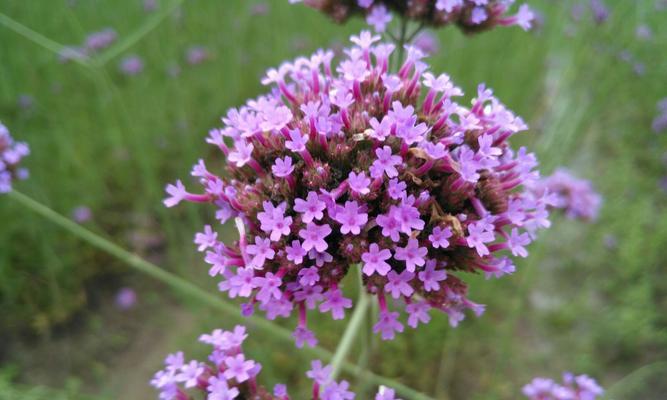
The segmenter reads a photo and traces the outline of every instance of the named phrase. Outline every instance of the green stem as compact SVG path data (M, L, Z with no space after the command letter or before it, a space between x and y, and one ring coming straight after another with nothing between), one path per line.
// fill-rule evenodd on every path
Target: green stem
M404 56L404 46L406 42L407 30L408 21L407 18L403 17L401 18L400 35L397 42L398 52L398 57L397 61L396 70L397 72L399 70L402 64Z
M332 359L332 379L335 380L338 376L341 370L343 362L350 351L353 343L360 330L363 326L369 303L369 297L364 291L360 291L356 307L339 343Z
M137 255L129 252L105 238L81 226L46 206L17 191L13 190L6 195L32 211L36 213L93 246L113 256L126 263L131 267L170 286L176 290L228 315L232 318L270 332L277 338L291 343L293 340L291 331L263 318L253 316L249 317L241 316L236 305L227 302L182 278L167 271L141 258ZM303 349L316 358L335 361L338 369L372 382L378 385L383 385L394 388L398 394L414 400L433 400L432 398L391 379L377 375L351 363L343 361L345 354L338 356L339 361L334 360L334 354L318 345L311 348L307 347ZM360 298L351 321L340 344L344 342L350 326L359 324L356 320L363 320L363 314L361 310L367 308L368 300L367 296Z

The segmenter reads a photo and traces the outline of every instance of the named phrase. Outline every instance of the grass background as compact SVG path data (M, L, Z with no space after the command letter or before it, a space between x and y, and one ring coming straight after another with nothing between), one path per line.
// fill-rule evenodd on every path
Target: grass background
M654 377L664 375L667 356L666 195L659 182L667 174L666 137L650 130L656 102L667 94L667 11L657 11L655 0L607 1L612 14L604 24L595 24L588 12L577 22L571 16L572 1L529 0L545 22L532 34L511 27L468 37L451 28L437 32L441 51L429 59L434 71L445 71L470 95L485 81L503 102L527 120L532 129L513 142L537 151L545 174L563 164L594 183L605 199L599 220L589 225L556 217L553 226L532 246L530 258L519 262L517 274L497 281L471 277L471 298L488 305L485 317L467 319L458 329L450 329L444 316L435 317L428 327L408 332L390 343L367 343L376 349L367 364L373 371L399 380L439 399L516 399L522 385L538 374L555 377L565 370L594 375L618 399L655 398L667 392ZM165 210L161 204L164 183L186 177L196 159L218 157L202 139L226 111L263 91L259 79L266 69L301 54L342 43L364 26L359 20L340 27L310 9L283 1L207 0L161 1L157 12L145 13L140 0L94 0L34 2L3 0L0 13L60 44L81 44L88 33L111 26L119 33L117 44L89 65L59 63L55 53L0 24L0 117L17 139L29 142L33 154L25 161L33 176L16 188L68 216L76 206L87 205L94 213L87 227L209 290L216 290L190 240L210 216L194 205ZM0 324L1 398L52 398L139 399L155 397L145 384L166 353L181 348L193 356L204 353L194 340L200 332L217 327L231 327L235 321L174 293L72 237L11 200L0 197ZM283 381L302 394L307 359L264 332L253 331L248 352L264 364L262 379L268 387ZM140 296L137 307L124 313L113 307L113 295L120 286L133 286ZM317 329L323 345L333 350L345 324L322 320ZM118 73L118 62L129 54L141 55L146 70L134 78ZM185 51L192 45L206 45L212 56L208 62L193 67L184 63ZM652 40L638 40L634 30L643 23L653 30ZM29 95L34 102L28 109L19 105L20 95ZM178 63L183 72L171 78L166 69ZM253 12L258 4L268 5L268 13L259 15ZM632 55L632 63L620 58L622 51Z

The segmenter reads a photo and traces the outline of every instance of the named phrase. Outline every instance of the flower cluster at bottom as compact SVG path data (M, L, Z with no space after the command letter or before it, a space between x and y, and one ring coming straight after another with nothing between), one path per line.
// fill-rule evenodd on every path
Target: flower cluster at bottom
M15 142L11 136L9 130L0 122L0 194L9 192L12 188L12 182L17 179L25 179L29 175L27 170L18 166L22 158L29 154L29 148L27 144L20 142Z
M270 400L290 400L285 384L276 384L272 392L257 383L257 378L262 368L258 362L247 358L241 346L247 337L246 328L242 326L237 326L231 331L215 330L210 334L201 335L198 341L211 345L213 349L206 362L194 360L186 362L182 351L167 356L165 360L165 368L154 375L151 383L159 392L159 400L191 400L196 391L205 395L207 400L240 400L247 399ZM344 380L337 382L331 378L332 366L323 366L321 361L316 360L311 363L311 368L305 375L313 381L311 400L351 400L355 398L355 394L349 390L349 383ZM374 400L397 400L394 390L381 386Z
M566 372L563 376L563 384L560 384L551 379L545 378L534 378L531 383L524 386L523 393L529 400L595 400L598 396L602 396L604 390L599 386L595 380L586 375L574 375Z

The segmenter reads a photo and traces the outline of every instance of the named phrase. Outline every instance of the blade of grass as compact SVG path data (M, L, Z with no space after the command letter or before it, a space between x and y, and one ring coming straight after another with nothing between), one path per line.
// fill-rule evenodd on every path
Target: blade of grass
M39 33L33 30L4 14L0 12L0 24L38 45L56 54L60 54L67 47L46 37ZM75 58L72 60L84 66L89 66L90 64L87 59Z
M140 27L107 50L95 59L96 66L102 66L137 43L154 29L178 7L185 1L183 0L174 0L166 6L146 19L146 20Z
M240 315L237 306L227 302L182 278L159 267L126 250L97 234L72 221L43 204L13 189L7 196L15 200L22 205L99 249L117 258L137 270L160 281L185 294L227 314L236 319L253 325L259 328L270 332L280 339L293 342L291 331L265 319L253 316L245 318ZM318 358L325 360L332 360L338 368L352 375L359 376L378 385L385 385L393 388L401 395L414 400L434 400L423 394L392 379L377 375L351 363L343 361L351 343L345 344L352 341L353 337L351 329L360 324L368 306L368 297L364 294L360 299L339 347L340 351L337 357L329 351L319 346L303 349L307 352Z

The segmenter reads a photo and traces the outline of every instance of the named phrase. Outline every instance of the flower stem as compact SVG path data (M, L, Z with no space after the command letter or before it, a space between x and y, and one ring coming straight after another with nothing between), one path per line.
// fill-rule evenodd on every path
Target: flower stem
M369 303L369 296L363 291L361 291L358 298L356 307L332 358L332 379L336 380L341 370L343 362L350 351L353 343L357 335L363 326Z
M408 19L402 16L401 20L400 33L396 44L398 48L398 57L397 61L396 70L400 69L403 61L404 55L404 46L406 43Z
M124 262L131 267L170 286L174 289L226 314L233 319L269 332L279 339L292 343L293 339L291 331L260 317L242 317L236 305L225 301L190 282L149 262L76 223L43 204L13 189L4 196L12 199L84 241ZM392 379L380 376L351 363L344 361L345 356L348 352L358 326L360 326L369 303L368 296L362 291L358 304L335 355L323 347L318 346L302 349L315 357L333 362L336 373L341 370L378 385L383 385L394 388L401 395L413 400L434 400L423 394Z

